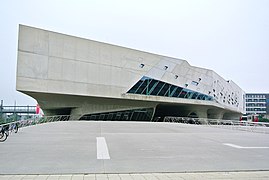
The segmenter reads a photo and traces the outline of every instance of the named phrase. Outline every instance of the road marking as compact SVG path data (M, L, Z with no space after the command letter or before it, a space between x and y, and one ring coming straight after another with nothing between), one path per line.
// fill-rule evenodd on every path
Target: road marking
M239 149L268 149L269 147L245 147L233 144L229 143L224 143L222 144L228 146L233 147Z
M97 143L97 159L110 159L110 158L109 154L108 149L105 138L103 137L96 137Z

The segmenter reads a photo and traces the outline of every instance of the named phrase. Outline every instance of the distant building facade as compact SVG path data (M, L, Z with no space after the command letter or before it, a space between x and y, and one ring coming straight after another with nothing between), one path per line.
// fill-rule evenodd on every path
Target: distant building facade
M246 107L246 113L247 115L252 114L259 114L267 117L268 119L269 115L269 94L265 93L247 93L246 96L246 101L245 99Z
M192 66L185 60L155 54L118 46L62 34L26 26L20 25L19 32L17 68L17 79L16 86L17 90L35 98L46 115L70 115L73 119L92 120L115 120L148 121L169 116L194 117L202 118L223 119L239 118L245 111L244 92L237 84L230 80L226 80L212 70L198 67Z

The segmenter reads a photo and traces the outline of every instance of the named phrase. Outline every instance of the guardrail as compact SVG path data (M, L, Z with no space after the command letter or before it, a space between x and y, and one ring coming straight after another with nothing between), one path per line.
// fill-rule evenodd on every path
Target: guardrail
M23 127L39 124L51 122L60 121L68 121L70 119L70 115L61 115L57 116L51 116L37 117L32 118L24 120L14 121L9 123L1 124L0 127L8 125L13 125L11 124L18 123L19 125L19 127Z
M269 134L269 123L263 122L251 122L247 121L229 120L215 119L201 118L181 117L165 117L163 121L163 122L178 123L198 124L205 125L212 127L223 128L235 130L239 130L246 131L264 133ZM158 121L160 119L155 119L155 121Z
M245 121L227 120L219 120L217 121L209 121L208 125L212 127L218 127L235 130L247 131L252 132L256 132L269 134L269 123L263 122L253 122Z
M61 116L53 116L37 117L25 120L23 120L15 121L3 124L0 125L0 131L1 129L0 138L0 142L2 142L6 140L10 133L8 132L12 132L15 127L18 128L34 125L51 122L60 121L66 121L70 119L70 116L68 115L65 115ZM16 131L15 132L16 134Z
M168 116L164 118L163 122L178 123L183 123L205 125L212 127L231 129L236 130L240 130L254 132L268 133L269 135L269 123L261 122L254 122L244 121L230 120L214 119L202 118L180 117L168 117ZM3 126L10 125L11 125L15 123L18 123L19 127L24 127L39 124L51 122L62 121L67 121L71 119L70 115L60 115L56 116L46 116L38 118L38 117L33 118L25 120L15 121L9 123L3 124L0 125L0 130ZM159 121L160 119L156 118L158 119L152 120L155 121Z

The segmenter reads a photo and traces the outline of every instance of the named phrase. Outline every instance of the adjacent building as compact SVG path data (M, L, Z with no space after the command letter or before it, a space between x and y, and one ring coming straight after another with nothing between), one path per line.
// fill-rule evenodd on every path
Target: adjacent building
M118 46L67 35L27 26L19 25L19 36L17 66L17 77L16 86L17 90L36 99L46 115L70 115L73 119L96 120L131 120L138 121L142 120L149 121L155 118L161 119L166 116L175 116L226 119L236 119L245 113L245 92L231 80L226 80L212 70L192 66L185 60L155 54Z
M246 96L246 115L254 114L258 114L263 116L269 118L269 94L263 93L247 93Z

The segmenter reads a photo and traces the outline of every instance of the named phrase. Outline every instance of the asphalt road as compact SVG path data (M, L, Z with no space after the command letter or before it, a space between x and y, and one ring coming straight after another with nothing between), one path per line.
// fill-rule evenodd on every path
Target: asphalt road
M269 134L247 132L243 131L218 128L198 125L163 123L129 122L108 122L76 121L71 121L67 122L56 122L21 128L17 134L11 134L7 140L0 144L0 155L1 159L0 168L0 174L67 174L80 173L84 174L91 173L132 173L177 172L232 171L269 170Z

